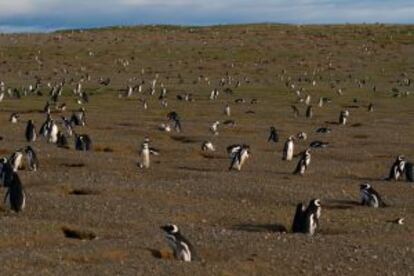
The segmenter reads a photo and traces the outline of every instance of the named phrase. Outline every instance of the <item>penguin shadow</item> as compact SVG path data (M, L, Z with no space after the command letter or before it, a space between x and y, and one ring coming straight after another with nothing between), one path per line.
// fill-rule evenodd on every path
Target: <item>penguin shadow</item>
M75 229L74 229L64 226L63 228L62 226L62 231L65 237L70 239L89 240L93 240L97 238L96 234L90 231Z
M191 171L196 172L213 172L216 170L203 168L199 168L184 166L178 166L177 168L181 170Z
M232 230L250 232L269 232L284 233L288 232L287 228L284 225L276 223L277 224L243 224L235 225L231 228Z
M180 142L186 144L200 143L201 141L197 139L192 138L185 136L170 136L170 137L172 140Z
M349 126L354 127L360 127L364 125L360 123L356 123Z
M149 252L154 258L159 259L173 259L173 254L170 250L164 249L160 249L146 248L142 248L145 250Z
M85 189L79 188L81 189L74 189L68 192L69 195L99 195L99 191L90 189Z
M216 155L212 154L200 153L201 156L206 159L218 159L222 160L227 159L227 157L222 155Z
M69 168L81 168L87 166L83 163L63 163L59 165L61 165L61 166Z
M325 121L326 124L333 125L339 125L339 123L335 121Z
M360 202L359 202L355 200L339 200L335 199L333 200L326 200L323 205L324 208L334 210L341 210L352 209L358 206L360 206Z

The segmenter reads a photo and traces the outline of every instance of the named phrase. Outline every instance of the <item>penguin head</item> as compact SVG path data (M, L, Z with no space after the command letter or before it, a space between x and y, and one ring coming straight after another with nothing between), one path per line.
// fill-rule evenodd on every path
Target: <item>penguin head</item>
M273 126L271 126L270 129L272 132L276 131L276 128Z
M318 208L321 207L321 203L320 199L312 199L309 204L309 207L314 207Z
M167 233L170 234L177 234L179 231L179 229L177 225L173 224L169 224L159 227Z
M405 158L405 156L403 155L399 155L397 158L398 161L403 161Z
M371 188L371 185L367 183L363 183L365 184L361 184L360 187L361 190L365 190Z

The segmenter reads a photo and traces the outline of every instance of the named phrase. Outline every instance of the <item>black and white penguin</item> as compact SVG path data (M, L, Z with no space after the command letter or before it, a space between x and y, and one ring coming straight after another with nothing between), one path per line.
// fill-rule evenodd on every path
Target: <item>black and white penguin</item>
M79 111L73 113L70 120L71 124L78 126L85 126L86 122L86 113L84 108L80 108Z
M380 196L378 192L373 189L370 184L366 183L360 185L360 189L361 205L368 206L376 208L382 207L386 207Z
M368 112L373 112L374 111L374 107L372 103L371 102L368 106Z
M84 134L81 135L75 134L75 149L79 151L88 151L92 149L92 141L88 135Z
M56 143L57 141L57 135L59 131L58 125L56 124L54 120L50 120L48 128L48 142L51 143Z
M231 116L231 109L229 104L226 104L224 111L224 114L227 116Z
M217 89L213 89L210 94L210 100L216 100L218 98L219 94L219 90Z
M29 120L26 127L25 133L25 137L27 141L28 142L32 142L36 141L37 135L36 129L35 125L34 125L32 120Z
M180 132L182 131L181 122L179 115L174 111L170 112L167 115L168 120L173 121L174 123L174 128L176 132Z
M244 145L239 145L231 149L231 163L229 169L230 170L235 169L239 171L240 171L242 167L246 161L250 156L250 148L248 145L242 144ZM229 152L229 147L228 150Z
M306 141L307 139L307 134L304 132L300 132L296 134L296 138L299 140Z
M56 143L57 147L61 148L65 148L67 149L69 148L69 144L65 135L63 132L59 131L57 135L57 141Z
M304 233L310 235L314 235L319 227L319 221L321 214L321 204L319 199L312 199L309 203L306 210L302 203L299 203L296 208L296 210L293 221L292 228L292 233Z
M185 261L186 262L190 262L196 259L196 254L194 249L191 243L181 234L179 229L177 225L171 224L167 224L169 225L161 226L161 229L165 232L165 236L168 243L172 250L173 250L174 256L177 260Z
M275 127L271 126L273 127L270 127L270 134L268 138L268 142L273 141L271 142L277 143L279 140L279 136Z
M22 211L25 207L26 198L23 186L17 173L13 172L12 172L5 185L7 188L4 201L9 208L16 212L18 212Z
M342 111L340 113L339 120L339 124L342 125L346 125L349 115L349 111L347 110Z
M292 111L293 109L294 117L298 117L300 113L299 114L299 110L295 105L291 105Z
M309 119L313 117L313 109L312 105L310 105L307 107L306 114L306 118L310 118Z
M16 172L21 168L22 168L23 155L23 151L21 150L17 150L17 151L13 153L9 159L9 162L11 166L12 167L14 172Z
M67 134L70 136L74 135L73 134L73 129L72 124L70 120L63 116L61 118L65 129Z
M8 159L3 157L4 158L0 158L0 179L2 186L7 186L6 184L8 183L13 174L13 169Z
M399 155L396 159L392 166L390 170L389 176L388 176L387 180L392 180L396 181L404 174L405 170L405 166L406 162L405 163L405 158L403 155Z
M141 160L138 164L139 167L142 168L148 169L150 166L150 155L149 140L147 139L145 139L141 146L139 153Z
M207 152L209 151L214 152L215 150L215 148L212 142L210 141L204 141L202 144L201 149L202 151Z
M311 148L324 148L328 147L329 143L328 142L324 142L317 140L310 143L310 145Z
M26 157L27 159L28 169L32 171L37 171L37 170L39 166L39 162L37 158L37 156L35 152L31 146L27 146L25 149Z
M9 119L10 122L15 124L18 123L19 115L18 113L12 113Z
M49 133L51 127L51 123L52 119L50 114L47 114L45 122L41 125L41 127L39 131L39 135L44 136L42 137L47 137Z
M218 128L220 124L220 122L219 121L215 121L210 127L210 131L212 134L216 136L219 135Z
M297 174L304 175L304 174L308 167L310 163L311 159L310 149L306 149L301 155L301 157L298 162L297 166L294 172L292 173Z
M294 138L295 137L291 136L286 140L283 151L283 155L282 159L287 161L291 161L293 159L294 147Z

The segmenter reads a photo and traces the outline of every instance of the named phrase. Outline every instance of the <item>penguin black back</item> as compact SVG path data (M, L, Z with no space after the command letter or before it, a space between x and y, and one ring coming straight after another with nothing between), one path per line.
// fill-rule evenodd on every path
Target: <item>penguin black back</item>
M5 200L8 204L11 209L16 212L19 212L23 210L25 206L25 195L24 191L23 186L17 173L13 172L13 173L10 180L9 178L8 189L5 196Z

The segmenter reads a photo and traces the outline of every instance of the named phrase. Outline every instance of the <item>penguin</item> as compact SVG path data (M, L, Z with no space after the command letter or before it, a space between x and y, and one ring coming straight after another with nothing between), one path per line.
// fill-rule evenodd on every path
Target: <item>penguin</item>
M8 183L6 183L7 191L5 195L5 199L4 200L8 207L14 211L17 212L23 211L24 207L25 209L26 197L25 192L19 177L17 173L13 172L8 180Z
M360 185L360 189L361 205L373 207L374 208L385 207L385 203L382 200L378 192L373 189L370 184L366 183Z
M286 140L283 151L283 155L282 160L290 161L293 159L294 147L294 140L293 136L291 136Z
M292 225L292 233L302 233L310 235L314 235L319 227L319 221L321 214L321 204L319 199L313 199L308 203L307 209L301 202L297 206Z
M171 128L169 124L166 124L162 123L161 125L160 123L159 130L167 132L170 132L171 130Z
M347 110L342 111L340 113L339 120L339 124L342 125L346 125L349 115L349 111Z
M57 141L56 143L57 147L62 148L70 149L69 148L69 144L65 135L60 130L57 135Z
M316 132L319 133L327 134L331 133L332 130L329 128L325 127L321 127L317 129Z
M388 176L387 180L391 180L398 181L399 178L404 174L405 170L405 166L406 162L405 161L405 157L402 155L397 156L397 157L390 170L389 176Z
M12 167L14 172L17 172L22 166L23 154L22 150L18 150L12 154L9 160L9 162L11 166Z
M72 124L70 120L63 116L61 118L65 129L67 134L70 136L74 135L73 134L73 129Z
M374 107L372 103L371 102L368 106L368 112L373 112L374 111Z
M329 143L320 141L318 140L311 142L310 145L311 148L324 148L328 147Z
M28 169L32 171L37 171L37 170L39 166L39 162L37 158L37 156L35 152L31 146L27 146L25 149L26 157L27 159Z
M306 118L311 119L313 116L313 109L312 105L310 105L307 107L306 114Z
M303 141L307 140L307 134L304 132L299 132L296 136L297 139L299 140L303 140Z
M29 120L27 123L26 129L25 132L25 137L27 141L28 142L32 142L36 141L37 136L36 129L35 125L34 125L32 120Z
M311 96L309 95L307 95L305 99L305 103L308 107L310 104L311 100Z
M79 151L87 151L91 150L92 146L92 142L89 136L85 134L80 135L76 134L75 135L75 149Z
M240 172L242 167L246 161L250 156L250 148L249 146L244 144L238 147L237 150L233 149L233 157L230 164L229 171L233 169L235 169Z
M47 114L50 114L51 109L50 111L50 105L49 101L47 101L43 109L43 112Z
M7 187L8 184L10 179L11 178L13 173L13 169L8 159L3 157L4 158L0 158L0 180L3 186L6 187Z
M169 121L173 121L175 125L174 126L175 131L177 132L181 132L182 130L180 119L179 115L174 111L167 113L167 117Z
M51 143L56 143L57 141L57 135L59 131L57 124L53 121L55 120L51 120L49 125L48 134L48 142Z
M311 159L310 149L306 149L301 155L301 157L298 162L297 166L294 172L292 173L297 174L304 175L304 174L308 167L310 163Z
M410 162L406 162L405 166L406 180L409 182L414 182L414 164Z
M279 140L279 136L275 127L271 126L273 127L270 127L270 134L268 138L268 142L273 141L271 142L277 143Z
M18 123L19 114L17 113L12 113L9 119L10 122L14 124Z
M318 102L318 106L321 107L323 107L324 101L323 97L320 97Z
M137 163L140 168L148 169L150 166L150 157L149 140L147 139L145 139L141 146L141 148L139 154L141 158L141 162Z
M51 123L52 119L50 115L51 114L47 114L45 122L42 125L39 131L39 135L44 136L42 137L47 137L49 133L51 127Z
M79 111L73 113L70 120L71 124L75 125L76 126L85 126L86 122L86 113L84 108L80 108Z
M224 110L224 114L227 116L231 116L231 112L230 105L228 104L226 104L226 106Z
M210 94L210 100L216 100L218 98L219 94L219 90L217 89L213 89Z
M172 224L168 224L160 227L165 233L165 237L169 245L173 251L175 259L186 262L190 262L196 259L196 254L194 249L191 243L181 234L179 229L177 225Z
M210 151L213 152L215 151L215 148L213 144L211 144L213 143L209 141L205 141L202 143L201 150L204 152Z
M219 135L218 128L218 126L221 124L219 123L221 122L217 121L213 123L210 128L210 132L214 135L216 136Z

